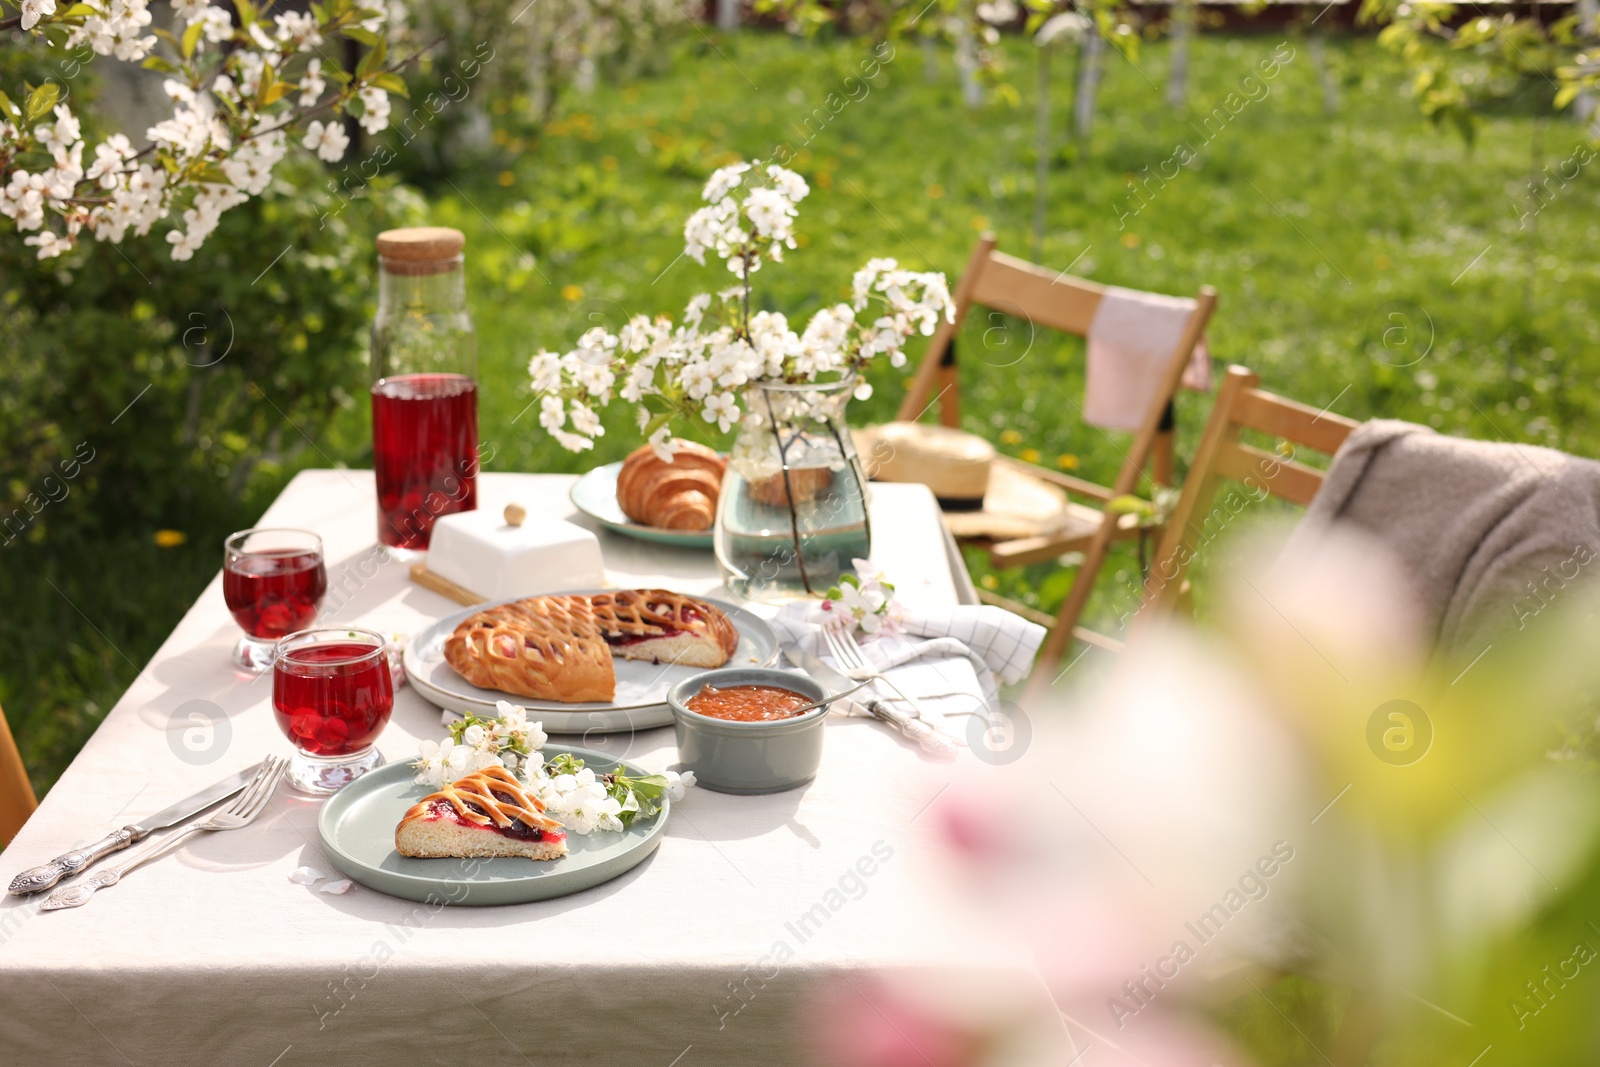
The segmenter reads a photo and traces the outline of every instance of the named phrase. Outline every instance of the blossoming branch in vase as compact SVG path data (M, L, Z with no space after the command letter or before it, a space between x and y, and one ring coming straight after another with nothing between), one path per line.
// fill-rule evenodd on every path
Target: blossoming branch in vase
M386 67L389 33L396 31L405 14L399 0L326 0L307 13L288 11L266 18L269 3L234 0L238 15L202 0L172 0L183 31L144 33L152 21L148 0L91 0L77 4L54 0L0 0L0 29L15 25L36 38L73 50L87 44L96 53L165 73L164 90L175 107L172 116L147 129L148 146L138 149L123 132L112 134L94 148L94 159L85 167L81 125L52 82L31 88L20 104L0 91L0 214L11 219L41 260L68 252L85 229L99 240L119 244L130 229L141 238L160 220L177 215L183 223L165 234L174 260L188 260L214 230L224 212L267 190L274 168L289 151L289 131L314 114L300 143L328 163L342 159L349 140L338 117L350 109L371 134L387 128L391 93L407 93L398 72L409 60ZM326 56L325 43L340 35L369 47L355 71L347 72ZM171 46L165 55L155 52L161 38ZM3 18L12 6L21 10L18 19Z
M943 274L906 271L893 259L872 258L852 279L852 300L818 310L799 334L782 313L750 310L751 276L767 262L781 263L786 249L795 249L794 224L798 204L810 191L800 175L776 165L738 163L715 171L701 194L707 205L692 213L685 226L685 254L703 264L708 251L714 252L737 278L735 285L718 293L692 297L678 326L666 317L635 316L615 335L600 326L583 333L576 348L563 354L542 350L529 361L533 388L541 398L540 424L567 450L587 450L604 431L598 413L616 397L636 406L638 426L664 460L672 457L671 423L676 419L702 419L724 431L753 413L740 411L738 389L756 381L798 384L858 374L880 357L896 368L905 365L904 343L914 334L932 335L941 317L953 322L954 309ZM863 380L854 394L864 400L872 389Z
M660 810L662 796L678 800L696 782L693 772L630 777L620 771L598 774L573 755L561 754L546 762L541 751L548 739L540 723L528 723L525 708L500 700L496 718L484 719L469 714L449 727L450 736L440 742L422 741L413 766L417 771L414 781L437 788L482 769L500 765L527 781L529 792L546 806L546 813L577 834L584 835L597 831L621 832L637 818L651 818Z

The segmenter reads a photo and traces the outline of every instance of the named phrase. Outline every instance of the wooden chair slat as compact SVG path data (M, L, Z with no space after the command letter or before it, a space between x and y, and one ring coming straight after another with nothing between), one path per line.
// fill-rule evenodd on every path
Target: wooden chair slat
M971 301L987 308L1026 319L1037 327L1045 327L1086 337L1104 290L1103 286L1060 273L1056 273L996 251L990 255L972 290Z
M1246 368L1235 365L1228 370L1178 503L1168 521L1150 568L1143 604L1134 624L1135 633L1175 605L1186 594L1186 573L1197 552L1197 541L1206 533L1204 515L1209 519L1220 482L1231 479L1302 506L1309 505L1323 486L1325 472L1290 458L1239 441L1242 431L1249 429L1285 437L1309 449L1330 454L1337 452L1359 422L1259 390L1259 376Z
M1268 393L1252 391L1241 398L1236 416L1242 424L1330 454L1336 451L1357 424L1342 416L1317 410L1306 405Z
M1217 473L1237 481L1245 482L1253 488L1260 487L1272 494L1306 507L1321 487L1326 472L1250 445L1232 444L1219 455Z

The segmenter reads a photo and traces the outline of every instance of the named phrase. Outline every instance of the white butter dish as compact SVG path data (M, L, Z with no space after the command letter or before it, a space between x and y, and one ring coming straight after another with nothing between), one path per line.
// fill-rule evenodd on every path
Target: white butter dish
M511 503L502 516L478 510L440 516L433 525L427 568L432 574L491 601L558 590L604 586L606 582L599 540L594 533L563 520L528 518L523 507Z

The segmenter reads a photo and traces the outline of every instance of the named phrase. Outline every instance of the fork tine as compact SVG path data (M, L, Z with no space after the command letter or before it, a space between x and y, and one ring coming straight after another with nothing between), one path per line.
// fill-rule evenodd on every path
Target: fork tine
M868 667L860 652L859 647L844 634L842 627L835 625L825 628L825 636L836 659L847 669L856 670Z
M267 780L273 775L281 760L277 757L269 756L262 761L256 774L225 813L232 815L243 815L249 808Z
M849 670L851 665L837 643L835 628L831 625L827 625L822 628L825 643L834 659L842 670Z
M259 765L256 773L236 797L233 803L224 810L224 814L236 814L245 809L265 777L269 774L274 763L275 757L265 757Z
M264 788L260 790L254 799L249 809L239 813L239 817L246 823L252 822L265 810L278 784L287 768L287 761L279 761L277 765L264 783Z

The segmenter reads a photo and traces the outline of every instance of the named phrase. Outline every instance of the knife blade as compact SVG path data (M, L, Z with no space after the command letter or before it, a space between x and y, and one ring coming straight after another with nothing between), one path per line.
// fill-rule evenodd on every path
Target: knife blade
M144 839L152 832L183 822L236 795L253 779L260 764L255 764L212 785L144 819L114 831L94 844L68 852L44 864L21 872L9 883L8 892L15 895L24 895L50 888L63 878L78 874L105 856Z
M944 758L954 758L959 750L953 741L921 720L895 709L876 696L858 697L854 698L876 717L894 727L906 737L919 743L926 752ZM798 647L785 647L784 654L824 685L837 692L856 688L858 684L808 650Z

